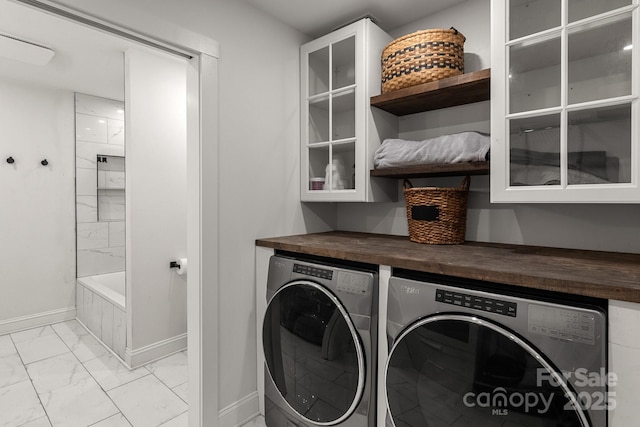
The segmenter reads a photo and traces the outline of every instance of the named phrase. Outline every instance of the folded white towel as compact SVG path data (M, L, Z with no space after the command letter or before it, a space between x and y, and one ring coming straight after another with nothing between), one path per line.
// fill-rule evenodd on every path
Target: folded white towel
M490 139L489 135L477 132L464 132L437 137L421 141L414 141L398 139L385 139L374 155L374 168L382 168L408 166L426 164L434 164L485 161L490 148Z

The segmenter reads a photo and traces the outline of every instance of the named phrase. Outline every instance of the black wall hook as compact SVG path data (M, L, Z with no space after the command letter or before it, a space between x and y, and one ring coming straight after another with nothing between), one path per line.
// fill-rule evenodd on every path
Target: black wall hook
M7 158L6 161L8 164L12 164L16 161L12 158L14 157L11 157L11 156Z
M40 162L43 166L47 166L48 164L48 163L47 159L44 159Z

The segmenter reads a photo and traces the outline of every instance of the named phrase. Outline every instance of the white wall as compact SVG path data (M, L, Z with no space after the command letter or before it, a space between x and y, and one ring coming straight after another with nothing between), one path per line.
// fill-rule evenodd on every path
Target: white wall
M242 2L222 0L191 0L188 6L167 0L159 1L143 0L102 2L98 0L66 0L62 3L133 28L156 29L160 35L165 28L160 22L179 26L215 39L220 47L219 73L220 97L219 133L220 181L207 184L220 187L220 269L218 277L204 277L203 281L219 288L220 306L209 309L219 311L219 370L220 408L227 414L236 403L256 392L256 370L254 250L255 238L333 229L336 224L335 205L299 204L299 46L307 40L305 36ZM204 369L213 369L204 361Z
M127 346L133 357L132 366L150 359L144 356L134 357L145 348L169 340L177 340L175 351L186 345L186 276L181 276L169 268L170 261L186 257L186 235L187 215L186 192L186 61L163 54L131 49L125 52L125 63L126 181L126 222L127 334Z
M221 251L220 266L220 407L224 408L256 390L255 298L265 298L264 294L255 296L254 266L255 238L331 229L335 224L335 208L331 206L301 205L299 199L299 47L307 38L255 10L236 2L218 2L205 6L210 13L205 13L196 28L199 32L208 31L220 44L220 196Z
M220 89L220 164L220 201L219 344L220 353L219 370L220 409L227 408L256 391L256 369L254 251L254 240L259 237L298 233L329 228L315 210L329 208L331 220L335 212L331 207L301 206L299 202L299 117L298 48L305 39L298 33L240 2L197 2L198 16L194 15L189 28L214 38L220 43L219 79ZM174 11L174 17L187 21L183 11Z
M489 204L489 176L473 176L469 198L467 232L466 238L470 240L624 252L640 252L640 230L637 220L640 216L640 205L556 204ZM471 0L436 14L417 21L391 32L395 38L421 29L455 27L466 36L465 49L465 71L474 71L490 67L490 0ZM490 131L489 101L407 116L399 119L400 138L419 140L444 134L469 130ZM397 203L373 204L339 204L338 213L338 229L407 235L406 214L402 195ZM432 178L412 181L415 186L454 186L460 184L461 178Z
M0 212L0 272L2 270L0 308L0 334L31 325L20 321L37 314L67 311L69 317L74 317L75 295L75 223L74 164L74 96L73 92L38 87L0 79L0 127L2 134L0 141L0 198L2 205ZM16 162L10 165L4 160L11 155ZM40 162L46 158L49 164L43 167Z
M491 20L490 11L490 0L468 0L436 14L419 19L389 32L392 37L397 38L416 31L435 28L447 28L454 27L465 36L464 52L465 72L476 71L490 67L491 46L489 33Z

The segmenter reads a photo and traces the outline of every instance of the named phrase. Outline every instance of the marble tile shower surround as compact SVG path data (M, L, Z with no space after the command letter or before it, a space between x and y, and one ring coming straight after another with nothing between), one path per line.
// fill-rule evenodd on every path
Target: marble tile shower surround
M75 106L76 110L76 210L77 232L77 276L82 277L125 270L124 178L124 106L123 102L77 93ZM122 167L115 170L110 167L98 169L97 154L108 156L118 156L122 158Z
M124 221L125 217L125 162L124 157L101 155L97 168L97 189L98 211L98 222ZM110 242L109 247L117 246Z
M125 359L126 343L126 312L109 300L88 288L77 282L76 287L76 301L77 319L99 339L103 345L109 348L123 360Z

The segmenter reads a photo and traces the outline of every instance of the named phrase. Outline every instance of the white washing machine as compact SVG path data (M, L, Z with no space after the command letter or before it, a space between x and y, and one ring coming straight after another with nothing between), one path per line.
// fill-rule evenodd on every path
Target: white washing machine
M375 427L377 319L377 273L374 266L343 264L322 259L303 259L296 255L277 254L270 259L267 286L267 307L263 323L263 348L265 356L265 420L268 427L313 426Z
M387 331L390 348L384 375L387 409L386 426L402 427L482 426L487 427L607 427L607 409L615 405L615 397L607 394L607 387L616 378L607 372L606 343L606 302L572 296L570 301L559 296L532 290L504 293L505 286L473 281L457 281L444 277L397 270L389 280Z

